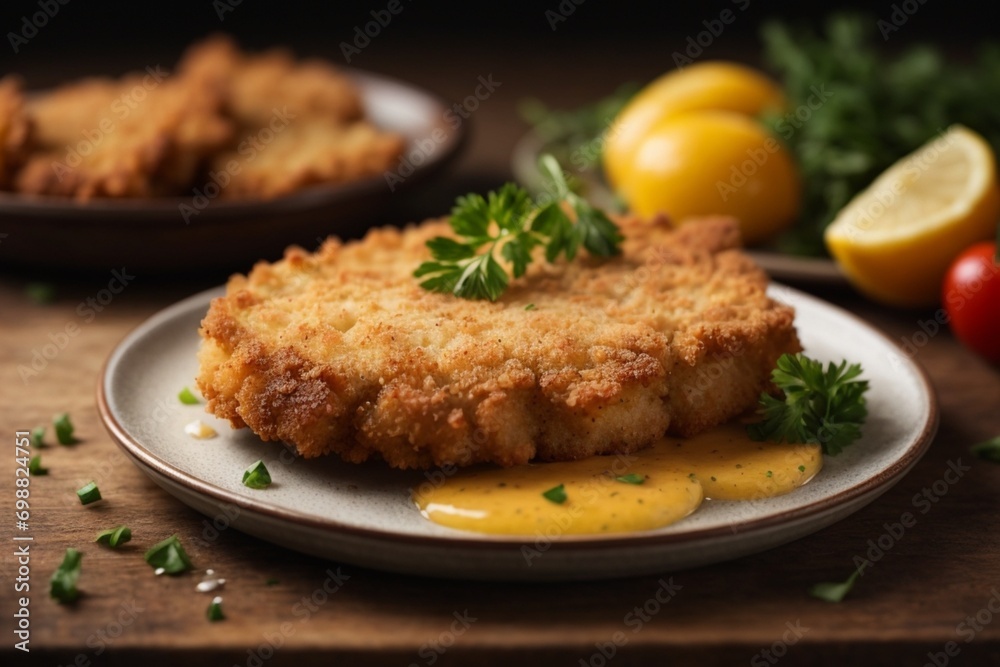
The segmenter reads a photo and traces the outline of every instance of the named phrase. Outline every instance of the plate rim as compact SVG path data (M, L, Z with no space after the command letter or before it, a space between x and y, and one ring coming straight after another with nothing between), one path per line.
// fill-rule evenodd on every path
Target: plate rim
M133 215L147 216L139 224L155 225L161 215L176 216L179 204L190 204L192 197L183 195L139 198L114 198L98 197L82 202L70 197L51 195L29 195L0 189L0 215L45 216L55 215L100 220L103 226L116 223L134 227L137 222ZM375 192L385 184L382 174L365 178L341 183L317 183L272 199L216 200L201 213L213 212L212 222L250 215L257 215L297 208L312 208L331 199L338 200L360 194ZM433 102L437 109L449 109L449 99L436 92L397 77L356 67L339 66L340 70L357 82L359 86L394 86ZM446 139L428 160L415 167L413 176L422 175L448 163L462 149L469 139L469 121L447 133ZM29 93L41 93L48 89L29 90ZM404 154L412 147L408 143ZM362 102L368 102L362 94Z
M112 379L112 372L131 345L165 322L188 310L196 303L208 302L221 295L222 285L194 294L157 312L136 326L118 342L103 363L98 377L96 395L98 413L105 428L124 454L166 478L219 504L233 505L278 521L288 521L301 527L326 532L334 532L378 542L422 546L452 546L465 549L493 551L518 547L530 542L535 536L445 535L416 535L375 528L344 524L332 519L319 519L238 494L214 485L180 469L152 453L130 434L113 413L108 398L108 386ZM926 453L937 432L940 419L939 400L927 372L919 362L904 354L889 336L854 314L836 305L772 280L770 284L812 304L831 309L882 339L910 366L927 398L927 412L920 431L907 446L905 452L885 469L831 496L769 516L741 522L737 531L731 526L699 528L684 532L657 534L643 531L608 536L564 535L552 541L547 549L561 552L613 550L630 547L661 547L679 544L688 544L740 534L756 533L819 516L872 494L886 491L902 478Z

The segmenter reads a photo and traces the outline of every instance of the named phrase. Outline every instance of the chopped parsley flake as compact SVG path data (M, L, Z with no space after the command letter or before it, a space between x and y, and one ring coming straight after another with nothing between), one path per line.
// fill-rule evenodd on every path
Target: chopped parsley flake
M156 544L146 552L144 557L147 563L155 569L161 568L164 573L174 575L182 573L192 568L191 562L179 540L177 535L175 534Z
M100 544L111 548L115 548L131 540L131 530L126 526L122 525L118 527L99 532L94 541Z
M243 472L242 481L245 486L255 489L263 489L268 487L272 482L270 474L262 460L258 460Z
M567 495L564 488L564 484L561 484L542 493L543 497L556 504L561 504L565 503L567 499Z
M631 473L621 476L615 478L618 482L635 485L639 485L643 484L645 480L644 476L634 473Z
M83 487L78 490L77 494L80 500L81 504L86 505L96 502L102 499L98 486L95 482L91 481Z

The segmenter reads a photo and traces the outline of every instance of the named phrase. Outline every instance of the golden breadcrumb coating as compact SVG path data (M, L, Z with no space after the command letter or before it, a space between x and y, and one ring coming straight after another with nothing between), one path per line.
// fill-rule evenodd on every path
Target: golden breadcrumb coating
M399 135L383 132L366 122L358 122L337 126L323 120L291 119L286 126L274 133L272 140L258 151L251 153L252 160L238 150L216 156L212 163L213 170L221 171L227 169L227 165L236 164L239 168L221 194L226 198L258 197L264 199L285 195L307 186L319 183L343 183L382 173L391 168L404 147L404 141Z
M257 54L244 54L231 38L218 34L188 49L179 66L179 71L193 80L206 81L224 91L228 110L242 126L249 128L266 126L277 110L284 111L300 119L323 118L334 124L352 122L364 116L361 96L354 83L331 64L320 60L297 61L291 53L283 49L273 49Z
M324 60L297 60L287 51L276 49L257 54L243 53L229 37L211 37L189 48L173 76L156 66L118 78L86 78L34 96L25 106L18 81L7 77L0 82L0 187L28 194L62 196L85 200L97 197L124 198L195 195L195 189L223 168L229 177L220 194L226 198L273 198L319 183L337 184L377 176L391 167L405 148L404 136L380 130L365 120L361 92L352 78Z
M84 201L93 197L149 197L176 193L189 184L210 156L223 148L233 135L234 124L222 115L222 97L178 77L169 77L153 85L140 74L115 81L95 79L62 88L36 101L31 108L37 126L40 151L33 154L17 178L17 188L24 193L70 196Z
M280 262L257 264L248 276L232 276L224 297L214 299L201 327L198 385L208 400L207 410L239 427L248 426L263 439L289 442L306 458L332 453L357 463L374 456L399 469L490 462L508 467L538 460L566 460L645 448L666 432L688 436L734 417L754 405L780 354L801 350L793 325L793 309L766 297L767 276L740 250L737 223L728 219L701 219L673 231L665 221L649 222L630 217L618 221L625 236L622 255L608 260L584 256L571 263L537 261L494 304L425 291L410 274L428 255L425 240L452 232L444 220L405 229L375 229L359 242L327 241L314 255L291 247Z

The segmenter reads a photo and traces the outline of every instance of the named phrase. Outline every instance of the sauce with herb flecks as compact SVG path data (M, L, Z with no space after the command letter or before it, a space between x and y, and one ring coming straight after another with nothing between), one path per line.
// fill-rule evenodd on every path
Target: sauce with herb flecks
M659 528L677 522L696 510L706 498L721 500L754 500L786 494L809 481L822 468L822 454L819 445L779 444L750 441L743 423L732 422L688 439L666 437L648 449L630 455L600 456L569 462L531 464L507 469L465 469L435 487L427 483L414 493L414 500L426 518L447 527L484 533L522 535L549 534L596 534L629 532ZM547 493L562 484L562 493Z

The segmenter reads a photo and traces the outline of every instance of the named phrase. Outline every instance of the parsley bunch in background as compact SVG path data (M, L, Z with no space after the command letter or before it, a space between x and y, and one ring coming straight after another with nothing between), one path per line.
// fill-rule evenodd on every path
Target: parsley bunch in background
M825 35L779 22L768 23L761 29L766 61L781 76L789 104L787 113L765 119L777 136L786 142L797 158L805 189L801 221L777 242L782 251L813 256L825 254L822 233L841 208L889 166L957 122L982 134L997 149L1000 143L1000 46L985 47L973 63L948 62L937 49L925 46L913 47L892 58L883 56L876 22L872 17L838 14L826 21Z

